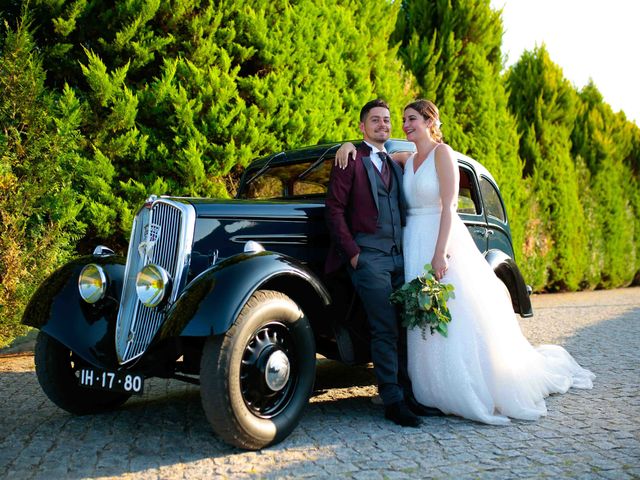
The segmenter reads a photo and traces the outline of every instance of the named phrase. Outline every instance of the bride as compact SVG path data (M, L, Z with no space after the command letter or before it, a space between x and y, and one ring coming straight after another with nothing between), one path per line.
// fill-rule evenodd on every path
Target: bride
M431 263L437 279L454 286L455 298L447 301L452 317L446 338L437 333L424 339L419 328L407 330L408 368L415 398L424 405L437 408L443 412L490 424L500 425L509 423L509 418L535 420L547 413L544 397L554 393L564 393L570 388L592 388L593 373L581 367L564 348L554 345L531 346L522 333L508 297L499 280L475 245L467 229L457 214L459 170L450 146L442 142L438 109L431 101L417 100L404 109L403 129L408 139L417 145L416 153L400 160L404 165L403 187L408 206L407 224L402 235L406 282L423 273L424 264Z

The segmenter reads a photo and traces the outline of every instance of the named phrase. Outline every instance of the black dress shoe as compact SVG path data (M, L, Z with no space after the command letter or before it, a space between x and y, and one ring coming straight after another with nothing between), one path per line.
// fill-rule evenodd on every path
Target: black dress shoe
M401 400L385 407L385 418L390 420L399 425L409 427L418 427L421 425L421 421L417 416L412 413L404 401Z
M418 416L445 416L445 414L440 410L436 408L426 406L419 403L415 398L411 397L406 397L405 402L409 410L414 414Z

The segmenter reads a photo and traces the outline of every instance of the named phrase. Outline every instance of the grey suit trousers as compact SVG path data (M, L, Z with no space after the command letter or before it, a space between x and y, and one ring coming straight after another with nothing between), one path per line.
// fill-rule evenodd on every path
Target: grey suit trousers
M407 371L406 334L400 323L395 306L389 302L390 293L404 284L404 267L402 255L394 249L395 253L389 254L372 248L362 247L356 269L348 267L352 282L362 302L367 314L371 335L371 355L378 384L379 393L385 405L399 401L411 394L411 386Z

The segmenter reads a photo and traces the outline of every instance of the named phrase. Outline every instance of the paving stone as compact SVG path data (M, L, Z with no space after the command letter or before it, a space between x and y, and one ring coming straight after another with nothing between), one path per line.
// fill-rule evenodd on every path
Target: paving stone
M148 479L279 479L306 478L399 479L412 478L473 479L548 478L625 479L640 478L640 397L637 368L640 358L640 287L610 291L533 296L534 318L520 320L523 331L533 343L561 343L582 365L596 371L595 389L588 391L575 390L547 399L548 415L536 422L515 421L507 427L490 426L449 416L426 419L419 429L404 429L384 419L382 408L370 402L376 393L371 367L347 367L324 359L319 362L317 383L323 390L313 397L298 427L281 444L256 452L246 452L226 445L210 430L200 404L198 387L164 379L149 379L144 396L133 398L117 411L109 414L75 417L55 407L42 392L33 371L33 358L0 356L0 419L0 478L14 479L103 478ZM351 378L358 378L358 386L348 387Z

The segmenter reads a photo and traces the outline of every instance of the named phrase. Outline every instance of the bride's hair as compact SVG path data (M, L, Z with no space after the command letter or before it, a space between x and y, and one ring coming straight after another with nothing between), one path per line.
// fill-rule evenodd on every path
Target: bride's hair
M422 115L425 120L432 120L429 130L432 138L437 142L441 142L443 138L443 135L440 128L439 110L433 102L423 99L419 99L405 106L405 110L410 108L415 110Z

